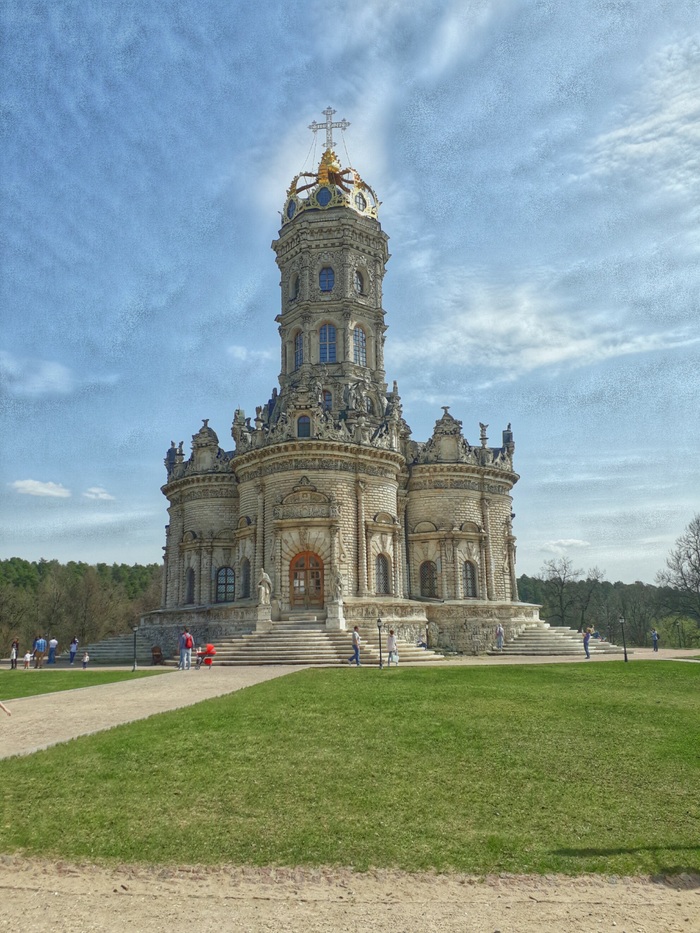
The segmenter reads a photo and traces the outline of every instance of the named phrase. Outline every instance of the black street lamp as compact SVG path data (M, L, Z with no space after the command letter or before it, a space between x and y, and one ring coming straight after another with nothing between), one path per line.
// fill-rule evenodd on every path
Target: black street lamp
M625 621L623 616L619 616L619 622L621 627L621 631L623 643L624 662L628 662L624 626Z
M379 665L380 669L383 669L382 641L382 633L383 623L380 617L377 620L378 635L379 643L379 655L380 653Z
M133 650L133 663L132 672L137 672L137 638L138 626L133 626L134 639Z

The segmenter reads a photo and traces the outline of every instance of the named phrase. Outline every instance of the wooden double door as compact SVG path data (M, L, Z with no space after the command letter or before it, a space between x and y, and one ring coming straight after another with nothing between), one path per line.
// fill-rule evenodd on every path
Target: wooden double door
M317 554L306 550L296 555L290 563L290 602L292 607L300 608L323 607L324 603L324 563Z

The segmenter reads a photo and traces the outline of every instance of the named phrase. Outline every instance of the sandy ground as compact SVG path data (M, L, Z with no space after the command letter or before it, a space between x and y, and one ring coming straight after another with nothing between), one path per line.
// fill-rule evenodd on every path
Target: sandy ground
M700 933L700 876L685 875L669 879L538 876L473 877L458 875L409 874L384 870L358 874L342 869L258 869L231 867L224 869L78 865L0 855L0 929L28 933L73 933L77 931L111 933L128 929L143 933L223 930L300 933L370 931L446 933L594 933L607 930L616 933ZM11 701L12 718L0 718L0 757L23 754L79 736L228 693L299 669L250 667L171 673L126 683L87 688ZM460 659L461 664L511 663L511 659ZM681 652L659 651L657 658L681 657ZM651 652L636 650L634 659L652 657Z
M6 857L0 861L0 929L28 933L74 933L78 931L169 933L219 933L223 930L298 933L369 931L376 933L459 933L593 933L597 931L628 933L697 933L700 928L700 877L682 876L669 883L661 880L499 876L480 879L456 875L410 875L382 870L359 875L346 870L265 870L243 869L209 870L190 867L175 869L80 866Z

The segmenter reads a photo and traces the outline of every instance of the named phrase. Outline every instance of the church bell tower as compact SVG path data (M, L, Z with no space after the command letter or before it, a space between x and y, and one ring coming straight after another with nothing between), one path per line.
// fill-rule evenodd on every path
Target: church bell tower
M323 418L328 424L342 421L349 436L361 435L366 442L384 421L388 405L383 353L385 326L382 304L382 283L388 256L388 239L377 218L379 203L375 192L352 167L343 168L333 148L332 127L346 127L348 122L331 123L332 110L328 107L326 124L311 124L312 129L326 128L326 147L316 171L299 173L291 182L286 195L279 238L272 244L281 276L281 310L278 318L281 347L280 393L268 415L272 423L284 415L296 421L308 411L310 437L321 434Z

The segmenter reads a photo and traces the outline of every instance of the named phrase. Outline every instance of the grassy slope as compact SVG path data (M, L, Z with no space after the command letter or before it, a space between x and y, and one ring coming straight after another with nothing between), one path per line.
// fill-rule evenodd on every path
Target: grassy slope
M0 671L0 699L7 700L73 689L123 681L159 673L165 673L167 669L136 671L115 671L83 670L79 667L71 670L47 670L46 668L14 671L6 670Z
M330 864L489 872L667 872L700 870L700 716L700 666L653 661L618 664L391 670L312 670L19 759L0 762L6 816L0 834L0 849L70 858L96 858L175 863ZM42 802L42 819L36 820L37 800Z

